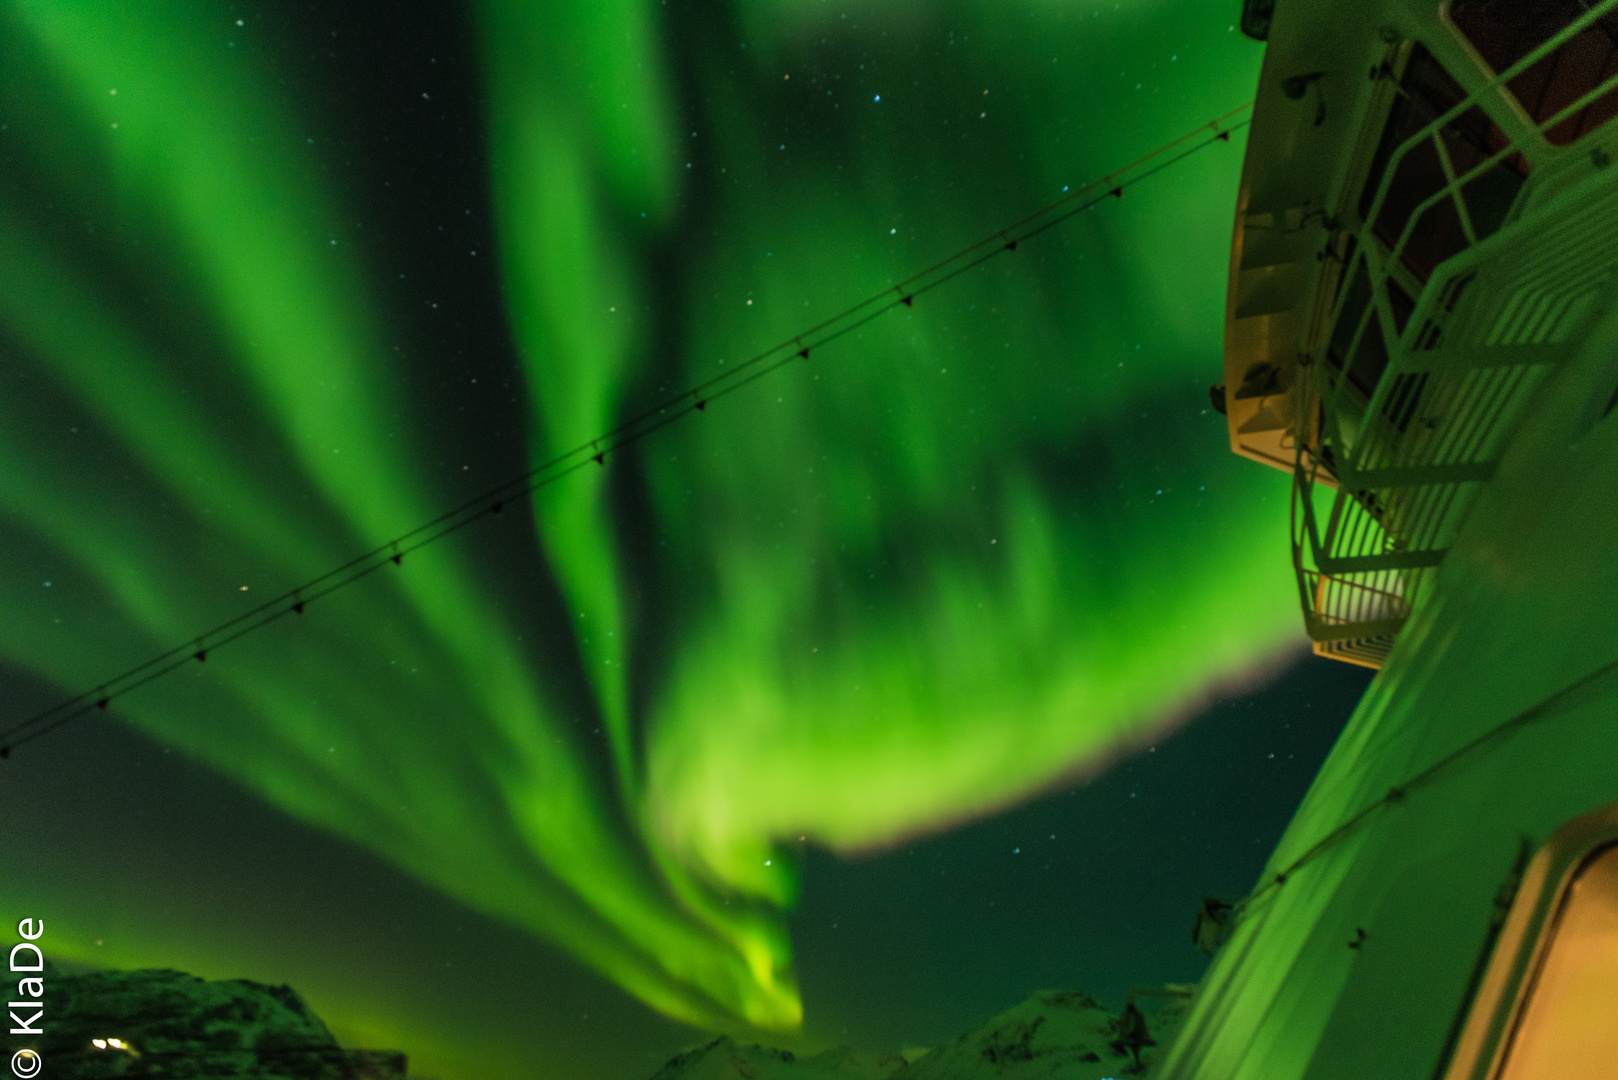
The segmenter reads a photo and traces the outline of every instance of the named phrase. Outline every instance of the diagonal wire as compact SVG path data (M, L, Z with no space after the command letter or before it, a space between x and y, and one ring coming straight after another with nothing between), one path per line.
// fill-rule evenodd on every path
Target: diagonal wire
M1233 904L1234 915L1238 917L1259 899L1283 887L1295 874L1361 828L1376 815L1389 807L1403 803L1412 790L1437 781L1442 775L1469 758L1502 745L1505 737L1554 714L1559 707L1582 691L1618 673L1618 659L1599 667L1474 737L1393 787L1327 832L1279 871L1269 874L1248 894Z
M1228 112L894 285L713 377L696 384L592 439L552 458L333 569L96 686L0 731L0 757L118 698L286 616L303 614L308 604L355 583L391 563L400 565L405 555L436 542L590 465L604 466L608 457L763 377L860 328L900 306L911 307L917 298L1111 198L1121 198L1125 188L1154 176L1248 125L1251 101Z

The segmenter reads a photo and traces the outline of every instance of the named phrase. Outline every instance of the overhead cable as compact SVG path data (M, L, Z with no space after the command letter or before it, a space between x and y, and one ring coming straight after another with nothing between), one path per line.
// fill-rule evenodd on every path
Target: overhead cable
M1607 663L1484 731L1386 791L1326 833L1280 870L1267 874L1252 891L1233 905L1237 917L1257 901L1283 887L1301 870L1360 829L1379 813L1392 806L1403 804L1414 790L1431 784L1468 759L1476 760L1483 751L1498 748L1510 734L1555 714L1556 709L1600 681L1618 674L1618 659Z
M11 751L115 700L191 662L203 662L217 649L289 615L303 615L307 606L390 565L401 566L405 556L490 516L581 469L606 465L611 456L681 418L706 411L710 404L787 365L808 360L813 352L901 306L912 309L916 298L1001 255L1015 252L1020 244L1160 173L1247 126L1251 101L1168 142L1126 166L1077 189L1011 225L806 330L668 398L585 443L557 455L365 553L94 687L0 731L0 758L9 757Z

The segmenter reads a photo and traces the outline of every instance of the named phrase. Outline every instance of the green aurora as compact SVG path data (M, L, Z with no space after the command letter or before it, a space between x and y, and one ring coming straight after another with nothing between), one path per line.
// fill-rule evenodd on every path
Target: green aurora
M455 15L467 57L401 57L395 86L345 82L346 37L289 5L4 0L0 34L0 646L8 669L72 694L189 638L815 322L1247 99L1260 50L1230 30L1231 3L1021 4L484 0ZM1229 456L1203 390L1215 372L1239 141L1213 149L611 460L538 493L531 515L494 518L116 703L116 715L309 824L361 845L464 905L552 941L667 1016L707 1029L791 1032L803 1021L787 932L804 844L869 851L1004 807L1116 756L1294 643L1296 613L1285 548L1285 479ZM51 929L57 956L117 966L188 964L203 974L235 929L228 918L180 937L156 914L61 891ZM304 986L334 1022L432 1057L452 1037L352 994L335 1003ZM455 192L421 195L441 138L477 150ZM5 910L36 902L42 884L0 880ZM110 911L139 932L101 948L94 925ZM19 749L8 770L51 751L49 738Z

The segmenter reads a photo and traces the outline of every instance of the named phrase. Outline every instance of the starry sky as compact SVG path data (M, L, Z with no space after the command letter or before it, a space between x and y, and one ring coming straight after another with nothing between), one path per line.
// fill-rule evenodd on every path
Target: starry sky
M1255 872L1364 681L1356 671L1303 665L1286 548L1286 477L1231 457L1205 388L1218 374L1224 268L1241 144L1238 136L595 467L17 750L1 772L4 909L39 908L59 960L293 982L348 1042L404 1048L427 1076L639 1076L705 1031L889 1045L940 1039L1040 985L1077 985L1116 997L1130 981L1196 977L1185 936L1199 890L1236 893ZM406 6L4 0L0 19L0 668L7 725L179 644L874 293L1246 100L1261 56L1222 4L483 1Z

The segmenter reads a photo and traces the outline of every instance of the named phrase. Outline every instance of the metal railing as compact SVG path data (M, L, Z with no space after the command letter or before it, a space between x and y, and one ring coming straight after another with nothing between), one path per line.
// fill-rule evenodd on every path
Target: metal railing
M1586 318L1618 279L1618 186L1610 183L1572 214L1522 216L1522 207L1555 178L1536 168L1496 232L1482 236L1467 188L1526 149L1513 140L1466 171L1457 173L1445 136L1459 117L1618 7L1618 0L1605 0L1409 137L1389 155L1354 239L1316 355L1303 367L1292 513L1293 558L1306 624L1318 654L1379 667L1448 549L1466 512L1491 475L1530 398L1556 364L1569 357ZM1466 246L1437 265L1400 326L1390 285L1404 298L1396 270L1427 215L1440 212L1447 199L1453 207ZM1401 164L1430 144L1442 168L1443 185L1412 209L1390 250L1376 233ZM1532 129L1541 134L1618 88L1614 74ZM1351 376L1364 348L1384 363L1368 396ZM1316 487L1329 479L1337 490L1324 517L1316 509ZM1358 274L1369 279L1370 301L1354 312ZM1343 340L1344 318L1358 319L1335 364L1327 351ZM1577 147L1601 140L1610 123L1580 137ZM1589 159L1601 170L1611 159L1598 147ZM1309 428L1318 422L1318 443L1311 445Z

